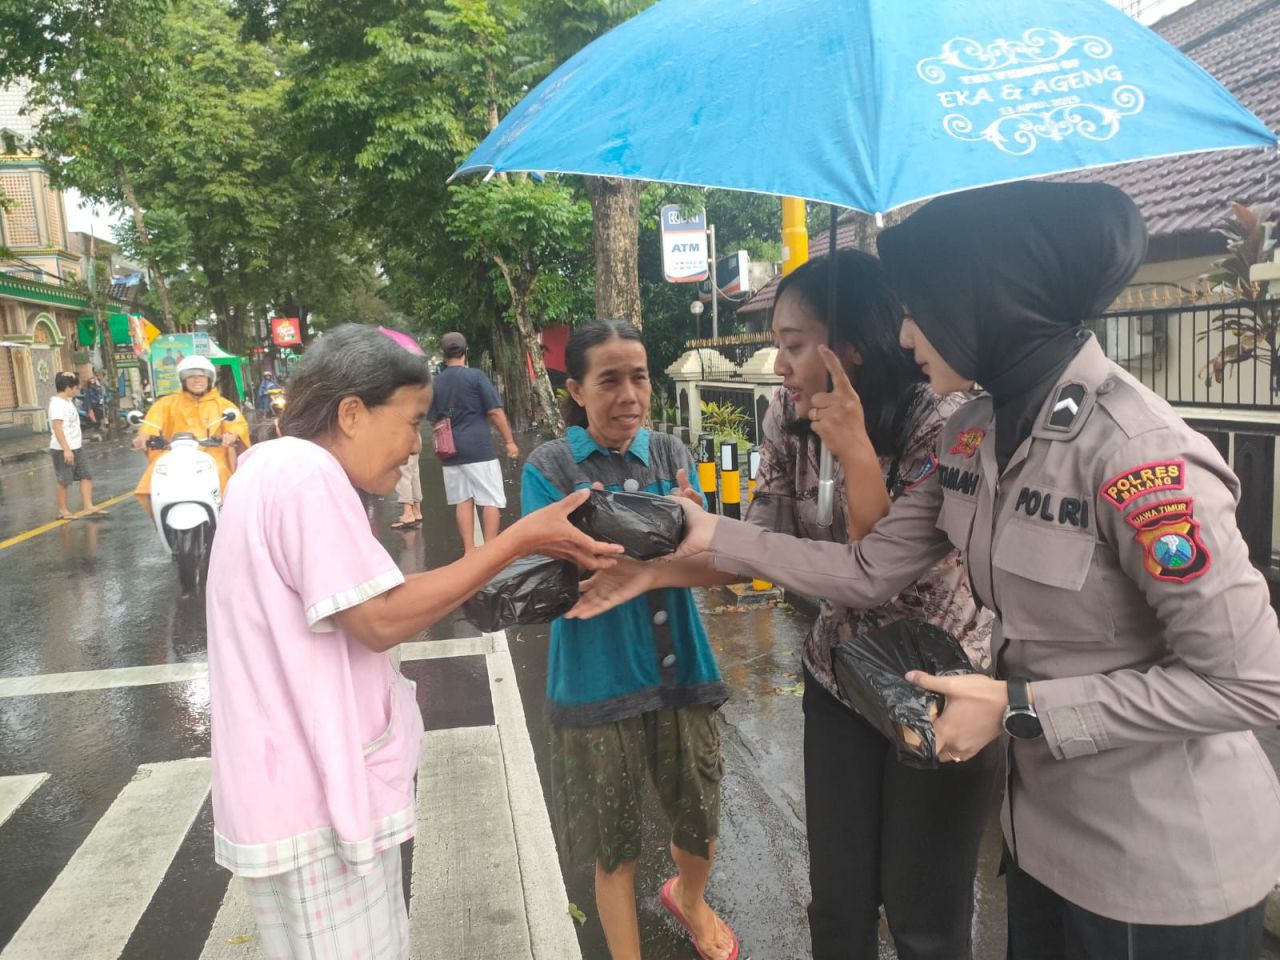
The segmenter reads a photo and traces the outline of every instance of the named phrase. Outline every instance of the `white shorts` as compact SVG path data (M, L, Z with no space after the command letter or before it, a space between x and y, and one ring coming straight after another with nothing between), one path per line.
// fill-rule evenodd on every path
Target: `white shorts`
M455 505L473 499L477 506L506 508L506 499L500 462L495 459L483 462L443 467L443 477L448 505Z
M349 960L355 956L367 960L406 960L410 957L409 926L403 891L400 844L396 844L382 851L371 873L358 877L335 854L284 874L260 878L245 878L241 881L258 927L261 952L267 957L294 960Z

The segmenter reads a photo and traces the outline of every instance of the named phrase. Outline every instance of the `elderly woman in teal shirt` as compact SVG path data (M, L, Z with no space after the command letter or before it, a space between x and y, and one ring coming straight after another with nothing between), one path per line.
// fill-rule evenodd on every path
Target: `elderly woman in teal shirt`
M704 896L718 835L722 763L716 711L728 696L689 589L654 590L590 620L557 620L551 627L546 713L552 725L552 813L561 845L572 860L594 861L597 906L613 960L640 960L634 880L641 839L641 795L651 777L672 828L671 853L678 872L660 889L660 900L687 932L701 958L738 960L737 935L709 908ZM539 446L528 459L522 480L522 508L526 514L584 488L599 485L608 490L665 494L682 490L701 495L689 482L692 463L688 452L676 439L643 428L651 394L646 353L638 331L623 321L595 321L576 329L566 348L569 394L566 437Z

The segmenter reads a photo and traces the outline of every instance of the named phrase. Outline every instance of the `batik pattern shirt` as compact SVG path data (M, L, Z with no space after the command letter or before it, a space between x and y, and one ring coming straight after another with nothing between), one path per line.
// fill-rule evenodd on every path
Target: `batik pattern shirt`
M858 610L819 600L819 613L804 643L803 663L813 677L842 701L833 672L833 651L843 641L900 619L926 620L957 636L976 667L989 668L991 615L977 609L959 553L953 550L926 574L891 601L873 609ZM823 529L816 520L820 444L815 434L787 429L799 421L790 392L779 387L766 414L763 426L762 456L754 499L746 516L747 521L763 528L807 539L846 542L848 534L848 506L843 471L837 460L835 468L835 506L832 526ZM959 393L941 399L930 392L921 396L907 427L909 438L901 458L880 457L882 476L893 500L935 466L935 447L947 417L968 399Z

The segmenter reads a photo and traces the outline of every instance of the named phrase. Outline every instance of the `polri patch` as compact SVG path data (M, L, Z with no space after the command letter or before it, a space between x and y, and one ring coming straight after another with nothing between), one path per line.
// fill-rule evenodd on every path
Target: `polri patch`
M950 449L949 453L955 455L962 455L967 458L971 458L977 453L978 449L986 435L986 431L979 429L971 429L961 432L958 436L956 442Z
M1150 463L1121 473L1104 483L1099 493L1118 509L1124 509L1131 501L1151 493L1184 489L1185 483L1185 463L1181 459Z
M1148 573L1156 579L1184 584L1202 575L1211 567L1211 557L1200 535L1200 524L1192 518L1193 501L1187 498L1156 503L1126 518L1136 529L1135 539L1142 545L1144 553L1144 565Z

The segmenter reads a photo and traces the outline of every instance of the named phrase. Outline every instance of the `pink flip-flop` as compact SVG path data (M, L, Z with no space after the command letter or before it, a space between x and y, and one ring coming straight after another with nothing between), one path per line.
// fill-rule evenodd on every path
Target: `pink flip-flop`
M701 960L712 960L712 956L704 951L698 941L692 928L674 898L673 889L679 877L671 877L662 886L659 893L660 902L685 931ZM731 949L725 960L739 960L739 943L736 933L721 917L720 921L728 932L732 940Z

